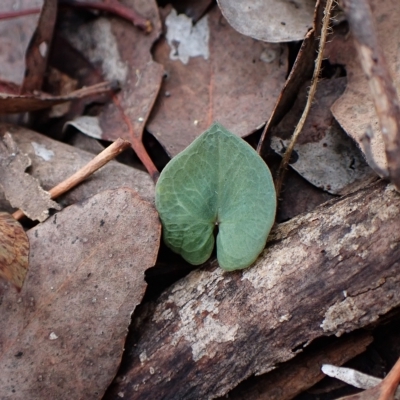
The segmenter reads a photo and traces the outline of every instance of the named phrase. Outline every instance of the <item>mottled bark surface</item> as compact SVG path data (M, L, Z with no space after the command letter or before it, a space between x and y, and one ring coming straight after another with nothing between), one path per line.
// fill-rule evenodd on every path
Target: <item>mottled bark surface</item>
M223 395L252 374L263 374L273 369L279 363L291 359L305 346L318 337L342 334L367 325L400 304L398 285L400 278L400 196L392 186L380 183L333 203L327 203L313 212L296 218L279 226L271 236L266 249L252 268L232 273L223 272L214 262L208 267L196 270L164 292L156 303L142 309L134 321L137 340L127 355L129 365L117 379L105 399L127 398L132 399L207 399Z

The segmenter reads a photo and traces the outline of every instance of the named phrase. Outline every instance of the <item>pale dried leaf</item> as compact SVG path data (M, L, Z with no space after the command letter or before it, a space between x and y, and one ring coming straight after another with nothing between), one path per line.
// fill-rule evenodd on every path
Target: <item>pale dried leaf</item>
M6 285L0 286L2 301L0 308L0 365L0 399L100 399L114 376L119 365L132 312L140 302L145 290L144 271L154 264L158 252L160 229L157 213L152 206L130 189L123 188L100 193L81 204L69 207L28 232L31 248L29 272L22 292L18 295Z
M56 202L52 201L49 193L42 189L38 180L25 172L25 171L31 164L29 157L21 152L10 133L6 133L0 142L0 184L5 192L5 196L13 207L21 209L32 220L44 221L48 217L50 208L57 209L61 208Z
M268 42L285 42L297 40L302 40L307 32L312 26L314 9L316 2L315 0L279 1L275 0L252 0L251 2L238 0L217 0L223 14L234 29L243 34L254 38Z

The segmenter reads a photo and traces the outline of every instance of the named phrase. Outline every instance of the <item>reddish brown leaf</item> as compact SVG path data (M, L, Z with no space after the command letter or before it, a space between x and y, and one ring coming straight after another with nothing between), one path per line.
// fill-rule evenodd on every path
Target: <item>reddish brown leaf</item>
M170 40L176 48L172 50L166 39L162 39L155 47L155 59L165 66L167 76L164 81L158 98L149 120L148 129L164 146L170 155L174 156L185 148L216 119L234 133L240 136L245 136L253 132L268 119L278 96L284 84L287 71L287 50L285 45L264 43L242 35L232 29L220 13L216 6L196 25L201 32L198 36L205 35L209 29L209 41L205 40L209 55L207 60L204 56L190 57L186 65L179 59L170 59L179 57L184 60L184 50L178 39ZM174 22L177 19L167 12ZM169 29L174 29L168 20ZM180 20L186 16L178 16Z
M71 206L28 232L31 245L30 268L24 287L19 295L4 285L0 287L2 302L0 306L0 341L2 350L0 354L0 398L31 399L100 399L116 372L120 361L132 312L141 300L145 290L144 271L154 264L159 246L160 226L155 209L129 189L124 188L100 193L82 204Z
M26 67L25 72L25 76L20 93L29 93L41 89L46 68L51 43L53 35L53 31L57 15L57 6L58 0L44 0L44 1L37 27L29 44L25 57Z
M28 269L29 241L27 236L21 225L8 213L0 212L0 276L13 284L19 289L21 289Z

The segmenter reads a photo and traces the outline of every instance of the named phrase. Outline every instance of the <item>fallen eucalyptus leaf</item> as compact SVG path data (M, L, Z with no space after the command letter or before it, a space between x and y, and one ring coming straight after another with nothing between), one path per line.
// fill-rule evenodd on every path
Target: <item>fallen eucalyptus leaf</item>
M0 212L0 276L15 285L18 290L21 290L28 268L29 244L28 237L20 224L9 214L4 212Z
M233 270L245 268L252 264L263 249L269 232L274 222L276 207L276 194L270 171L264 162L248 144L227 130L218 123L214 123L211 127L171 161L162 172L156 186L156 204L164 229L163 234L165 243L174 251L180 254L190 263L198 265L206 261L210 256L214 246L214 229L217 224L220 230L217 237L217 256L219 264L224 270Z

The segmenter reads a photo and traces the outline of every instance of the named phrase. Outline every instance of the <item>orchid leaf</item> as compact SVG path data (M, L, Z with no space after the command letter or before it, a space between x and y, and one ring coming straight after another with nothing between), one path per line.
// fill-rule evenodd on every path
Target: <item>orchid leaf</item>
M265 246L267 237L274 222L276 209L276 194L270 171L264 161L245 141L231 133L218 123L214 124L183 151L170 161L162 172L156 186L156 207L163 225L163 235L165 243L174 251L182 255L185 260L195 265L201 264L209 258L214 248L214 237L215 225L219 226L216 240L218 263L225 270L234 270L248 267L254 262Z

